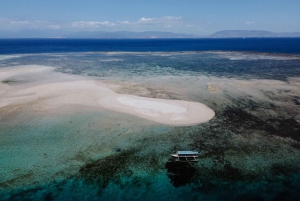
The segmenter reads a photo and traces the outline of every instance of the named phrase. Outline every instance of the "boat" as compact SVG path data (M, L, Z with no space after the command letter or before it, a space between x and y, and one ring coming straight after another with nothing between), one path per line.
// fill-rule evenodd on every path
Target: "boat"
M173 154L170 155L174 158L175 158L176 161L185 162L196 162L198 161L198 157L199 153L195 151L178 151Z

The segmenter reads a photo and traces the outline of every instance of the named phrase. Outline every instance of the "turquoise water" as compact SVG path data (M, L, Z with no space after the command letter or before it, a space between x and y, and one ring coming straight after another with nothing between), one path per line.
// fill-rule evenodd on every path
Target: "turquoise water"
M157 98L177 99L203 102L216 112L216 117L207 123L191 126L178 127L162 125L122 113L86 107L68 106L45 111L37 109L38 103L21 108L17 105L9 111L2 107L0 114L0 161L1 169L0 194L2 200L155 200L298 200L300 187L299 88L299 58L294 55L257 54L234 52L215 52L151 53L139 52L135 53L123 52L119 53L87 52L85 53L67 53L12 55L0 60L0 67L9 67L21 65L42 65L53 66L58 72L83 76L100 81L117 92ZM200 152L199 163L178 163L171 161L170 154L177 150L196 150ZM15 77L13 81L5 82L8 86L33 82L29 79Z

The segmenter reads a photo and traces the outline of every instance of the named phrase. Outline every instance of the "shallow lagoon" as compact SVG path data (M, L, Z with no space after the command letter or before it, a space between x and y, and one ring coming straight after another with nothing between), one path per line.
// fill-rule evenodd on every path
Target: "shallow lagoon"
M44 54L11 55L0 59L0 66L5 67L21 65L39 65L55 67L56 71L68 74L84 76L100 82L116 92L147 97L193 101L205 103L216 112L216 117L207 123L192 126L174 127L160 124L126 114L90 107L80 107L72 105L49 110L37 109L42 106L42 101L28 104L24 106L17 105L8 110L4 108L0 108L0 155L1 172L0 191L3 199L21 200L28 199L42 200L97 200L101 199L112 200L202 200L290 200L299 198L300 162L300 139L298 134L300 129L299 88L300 83L299 60L298 56L290 56L229 52L136 53L112 52L103 53L91 52L87 53ZM193 164L179 164L171 162L169 154L177 150L197 150L200 154L200 162ZM25 77L16 77L1 84L8 86L27 84L34 84L39 79L31 76Z

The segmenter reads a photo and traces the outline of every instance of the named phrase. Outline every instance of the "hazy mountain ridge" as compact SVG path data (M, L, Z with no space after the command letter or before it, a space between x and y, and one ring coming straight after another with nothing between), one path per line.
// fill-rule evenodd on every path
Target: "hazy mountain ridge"
M92 38L129 38L127 39L134 38L195 38L196 36L185 34L181 34L169 32L150 31L138 32L123 31L109 32L100 31L96 31L94 32L78 32L71 34L67 35L68 38L87 38L85 37Z
M185 34L169 32L151 31L138 32L124 31L106 32L108 31L90 31L72 32L74 33L55 30L51 31L39 30L23 30L18 32L0 31L0 38L79 38L112 39L138 39L173 38L251 38L268 37L272 38L281 37L300 37L300 32L287 32L277 33L268 31L252 30L225 30L216 32L210 35L206 35L198 36L190 34Z
M285 32L279 33L267 31L253 30L222 30L224 31L219 31L214 33L214 34L209 35L209 37L214 38L229 38L246 37L300 37L300 32Z
M198 36L186 34L181 34L169 32L150 31L140 32L121 31L111 32L97 31L99 32L78 32L68 35L67 38L129 38L127 39L136 38L227 38L250 37L300 37L300 32L295 32L277 33L268 31L250 30L225 30L219 31L213 34L204 36Z

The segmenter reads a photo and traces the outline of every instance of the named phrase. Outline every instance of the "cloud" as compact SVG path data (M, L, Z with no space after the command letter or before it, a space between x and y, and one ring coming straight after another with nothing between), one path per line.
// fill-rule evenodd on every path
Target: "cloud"
M126 24L124 25L128 24L132 24L130 22L126 20L127 21L117 21L117 24Z
M244 23L248 24L246 25L250 25L255 24L255 22L249 21Z
M25 24L29 24L31 22L27 21L12 21L9 23L14 24L21 24L21 25Z
M163 18L163 19L172 20L179 20L183 18L180 16L178 17L166 16L164 17Z
M59 25L49 25L48 27L51 29L61 29L61 26Z
M143 26L145 26L150 27L148 26L157 27L169 27L167 28L179 26L183 24L183 21L181 16L163 16L165 17L157 18L146 18L144 17L137 21L130 23L138 27Z
M116 24L108 21L77 21L72 23L72 27L77 28L98 28L102 26L116 26Z
M197 21L186 21L183 17L179 16L168 16L156 17L140 16L142 17L135 20L129 20L123 19L125 20L111 21L98 20L88 21L74 21L68 24L70 26L63 26L71 29L74 31L84 30L86 31L90 30L113 31L139 31L137 32L144 31L166 31L182 33L186 33L190 32L199 31L198 29L200 24L199 20Z
M158 29L159 27L164 28L169 28L178 26L183 23L182 21L182 17L180 16L163 16L165 17L157 18L149 18L143 17L138 20L134 21L128 21L128 20L112 22L106 21L78 21L72 22L71 26L74 28L81 29L94 29L101 28L106 30L110 27L114 27L116 29L138 29L142 27L144 27L148 29L150 29L149 27Z
M139 22L146 22L156 20L158 18L144 18L144 17L140 19Z
M36 20L18 19L0 18L0 30L22 30L26 29L45 30L67 30L71 31L88 30L119 31L117 30L142 31L160 31L183 32L190 32L199 28L198 25L200 24L196 21L187 21L180 16L172 16L154 17L140 16L142 17L135 20L126 20L112 21L98 20L65 22L56 23L49 21L44 21L37 19Z
M144 18L144 17L142 18L138 21L135 23L141 23L145 22L150 23L148 22L155 23L161 23L173 21L173 22L178 21L179 21L183 18L181 16L177 17L178 16L172 17L174 16L163 16L165 17L157 18Z
M51 22L35 20L31 21L27 20L17 20L6 18L0 18L0 29L3 30L13 30L32 29L60 29L62 28L61 25L55 24Z

